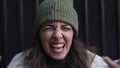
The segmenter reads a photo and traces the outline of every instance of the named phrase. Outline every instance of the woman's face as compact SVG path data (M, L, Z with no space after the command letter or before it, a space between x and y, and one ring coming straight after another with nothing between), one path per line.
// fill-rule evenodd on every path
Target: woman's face
M42 44L45 51L50 57L56 60L60 60L65 58L65 57L68 53L71 47L72 42L73 38L73 30L71 26L62 22L49 22L51 23L44 24L40 29L39 33Z

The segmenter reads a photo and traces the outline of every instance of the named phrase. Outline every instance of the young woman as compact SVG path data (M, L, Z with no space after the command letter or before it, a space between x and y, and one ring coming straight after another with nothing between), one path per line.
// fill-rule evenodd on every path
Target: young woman
M79 40L77 39L78 33L78 24L79 26L77 14L74 8L73 7L73 0L46 0L42 2L40 6L38 6L36 14L35 22L34 23L35 39L32 47L23 52L19 53L14 57L10 63L7 68L103 68L107 67L107 65L102 58L89 50L83 46Z

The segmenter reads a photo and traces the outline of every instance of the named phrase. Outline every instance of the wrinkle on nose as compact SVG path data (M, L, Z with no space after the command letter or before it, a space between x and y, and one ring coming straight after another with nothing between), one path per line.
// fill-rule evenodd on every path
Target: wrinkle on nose
M55 30L54 35L53 37L57 40L61 39L62 37L62 32L60 31L56 31Z

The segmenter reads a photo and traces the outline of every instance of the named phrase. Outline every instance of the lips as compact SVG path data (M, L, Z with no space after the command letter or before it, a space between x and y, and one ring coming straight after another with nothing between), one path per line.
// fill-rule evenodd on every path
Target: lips
M51 49L53 53L62 53L64 50L65 44L63 43L52 43L50 46Z
M57 49L65 47L64 46L64 44L51 44L52 49L53 48L57 48Z

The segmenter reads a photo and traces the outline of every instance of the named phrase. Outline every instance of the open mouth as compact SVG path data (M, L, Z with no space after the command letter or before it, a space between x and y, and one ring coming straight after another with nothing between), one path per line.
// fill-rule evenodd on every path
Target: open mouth
M59 49L61 48L64 48L65 45L63 44L53 44L49 47Z
M59 44L51 44L50 46L52 51L56 53L60 53L64 51L65 44L61 43L57 43Z

